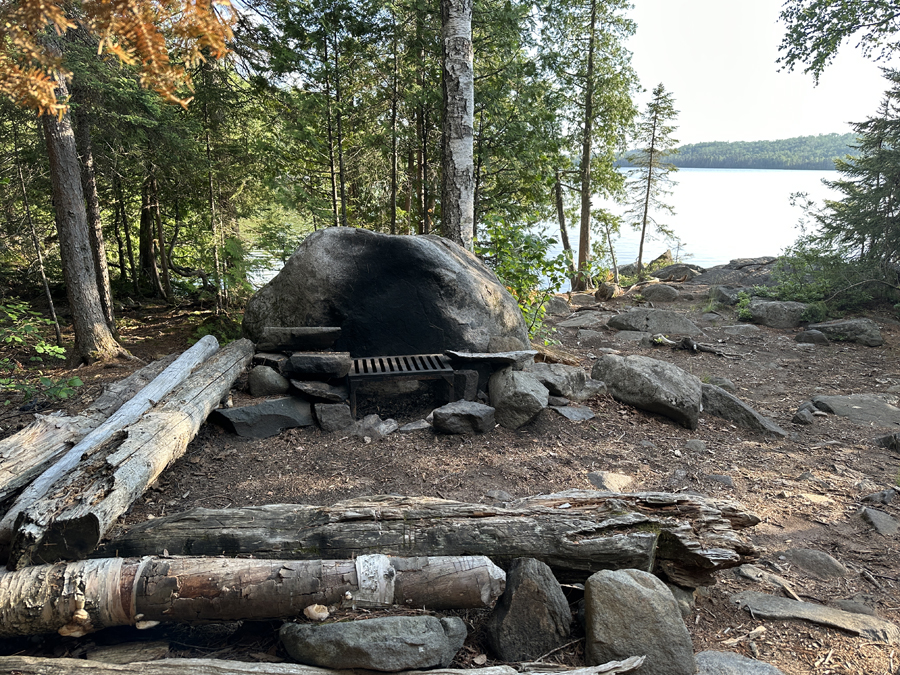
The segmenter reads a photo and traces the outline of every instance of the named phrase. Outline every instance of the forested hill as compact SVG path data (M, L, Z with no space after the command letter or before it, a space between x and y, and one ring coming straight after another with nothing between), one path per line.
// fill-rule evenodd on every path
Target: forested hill
M683 145L678 148L678 154L668 159L671 163L682 168L786 169L834 170L833 160L852 152L850 145L857 140L854 134L832 134L798 137L772 141L734 142L711 142ZM619 166L632 166L624 158Z

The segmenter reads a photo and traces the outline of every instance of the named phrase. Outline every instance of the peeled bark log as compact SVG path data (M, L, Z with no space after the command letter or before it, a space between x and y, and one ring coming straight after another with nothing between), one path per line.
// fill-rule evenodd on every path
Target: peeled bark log
M0 441L0 503L4 502L45 470L64 453L102 423L175 360L175 354L151 363L118 382L112 384L86 409L74 418L62 414L36 415L34 422L17 433Z
M679 585L694 587L714 583L714 572L745 563L756 554L753 545L735 531L757 524L760 520L734 503L691 495L656 493L614 494L589 491L570 491L559 494L526 498L501 507L428 498L385 496L348 500L329 507L298 505L274 505L236 509L194 509L144 523L101 547L97 554L132 556L159 554L165 549L176 555L249 555L280 558L345 557L377 552L389 555L486 555L502 566L519 557L532 557L547 563L561 580L582 582L594 572L604 569L634 568L661 574Z
M91 675L95 673L115 675L333 675L372 675L371 670L333 670L299 664L250 663L226 660L177 658L124 664L111 664L81 659L10 656L0 658L0 672L22 675ZM520 672L510 666L494 666L480 669L450 669L440 668L423 671L404 671L405 675L546 675L549 671L544 668ZM564 675L613 675L631 672L643 664L643 658L632 658L624 661L560 672Z
M53 465L47 469L26 488L0 522L0 547L4 548L11 542L16 528L15 523L22 512L45 495L54 482L78 465L84 456L88 455L107 442L125 426L133 423L188 376L191 372L211 354L218 350L218 341L212 336L205 336L177 359L149 384L99 426L95 428Z
M34 567L0 574L0 638L56 632L75 638L106 627L129 625L147 629L161 622L197 623L242 620L295 619L307 606L316 604L387 609L397 603L419 608L440 609L469 609L490 607L505 589L505 573L485 557L388 558L379 554L348 560L321 560L299 561L212 558L154 558L132 559L112 558Z
M76 467L51 485L45 496L24 509L17 520L8 565L13 570L33 563L48 563L63 559L85 558L94 549L111 526L164 470L182 455L212 410L216 408L251 361L254 349L251 341L244 339L232 343L210 358L151 411L96 448Z

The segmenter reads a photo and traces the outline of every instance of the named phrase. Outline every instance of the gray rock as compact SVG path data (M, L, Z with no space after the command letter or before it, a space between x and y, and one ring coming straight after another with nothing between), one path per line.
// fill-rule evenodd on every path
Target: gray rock
M897 495L898 493L897 489L890 488L885 490L867 495L862 498L862 501L872 503L887 505L891 504L893 500Z
M622 330L615 333L613 338L617 341L624 342L638 342L642 346L648 346L651 344L652 334L647 332L639 331Z
M816 344L825 345L829 343L828 337L822 332L818 330L805 330L795 335L795 341L799 343L810 344Z
M723 377L715 376L709 378L708 384L718 387L731 394L736 394L736 386L730 379Z
M705 651L696 654L697 675L786 675L783 671L767 663L753 659L731 652Z
M248 378L248 384L251 395L255 397L262 397L276 395L282 395L288 392L290 385L289 381L271 367L264 365L260 365L251 369Z
M744 564L735 569L735 575L761 583L765 584L773 588L781 589L790 588L789 582L784 578L766 571L752 564Z
M547 406L549 393L545 386L531 373L505 368L496 372L491 376L488 387L491 405L495 410L495 416L498 423L506 428L517 429L533 420Z
M634 672L640 675L693 675L695 668L691 640L682 618L680 610L670 590L652 574L632 569L612 571L602 571L590 576L585 585L585 664L596 665L637 655L647 655L644 665Z
M331 385L327 383L318 381L311 381L291 380L291 383L300 393L309 398L330 403L339 403L348 400L349 394L347 385Z
M701 320L705 323L713 325L717 325L723 319L722 315L715 312L708 312L701 315Z
M562 396L556 396L551 394L548 398L548 407L562 407L570 405L570 400Z
M216 410L210 415L209 420L242 437L262 439L276 435L285 429L307 426L314 424L310 403L291 397L277 399L271 399L257 405L229 408L223 408Z
M594 294L595 301L603 302L613 298L622 296L624 292L621 287L614 283L605 282L600 284L597 290Z
M609 393L618 400L632 406L669 417L690 429L696 429L698 424L702 393L702 387L699 379L674 365L647 357L634 355L626 357L604 355L595 362L591 374L594 379L604 381Z
M589 306L597 303L593 293L572 293L570 302L573 306Z
M587 311L577 312L577 315L556 324L558 328L582 328L593 329L601 327L606 324L605 316L599 312Z
M633 483L634 479L630 476L612 472L598 471L596 472L589 472L587 476L590 483L600 491L617 493L626 492Z
M539 353L535 350L520 350L500 352L467 352L452 350L447 350L445 353L456 363L503 365L511 365L516 370L520 370L533 362L534 357Z
M895 519L886 513L877 509L867 508L863 508L861 515L865 521L872 525L876 532L886 537L893 536L900 530L900 523Z
M854 422L880 427L895 427L900 424L900 408L893 405L897 400L896 395L884 394L853 394L845 396L830 396L818 395L813 397L812 402L817 409L825 412L847 418Z
M734 487L734 483L733 479L729 476L720 474L711 474L707 476L709 479L722 484L729 488Z
M747 308L752 316L752 322L776 328L791 328L799 326L803 315L807 308L806 304L797 302L785 301L773 301L760 298L753 298Z
M874 439L874 443L879 447L894 450L900 450L900 433L895 433L882 436Z
M743 292L752 293L752 288L738 287L713 286L709 290L708 297L714 301L725 305L732 306L736 304L739 300L739 294Z
M609 335L595 330L585 329L580 329L577 334L576 337L577 342L582 346L587 347L600 347L609 342Z
M799 619L844 630L872 641L889 644L900 642L900 629L895 624L873 617L843 611L821 605L793 600L752 591L745 591L729 597L732 602L751 612L754 617L780 620Z
M496 605L486 625L487 639L489 646L499 659L505 661L528 661L533 660L565 644L570 634L572 616L565 595L549 567L545 563L529 558L518 558L513 560L507 572L506 588Z
M843 341L856 342L866 346L875 347L882 345L884 341L878 325L870 319L843 319L808 325L807 330L817 330L823 333L830 339L834 341Z
M810 425L814 423L815 418L813 414L810 410L801 408L796 411L791 421L796 424L805 425Z
M561 364L535 363L528 367L527 371L531 373L547 388L551 395L562 396L575 401L583 401L590 396L585 396L585 387L588 377L586 372L580 367Z
M350 435L365 439L378 440L398 430L400 426L395 420L391 419L382 420L377 414L369 414L354 424L346 430Z
M478 390L479 374L476 370L464 369L459 369L454 372L453 400L460 400L473 401L477 398ZM445 392L445 400L449 400L449 390ZM442 385L447 389L445 381L441 380Z
M356 356L395 355L443 352L448 349L487 352L492 337L511 336L528 345L528 331L516 301L496 277L476 256L446 239L434 235L396 236L348 227L322 228L306 237L278 275L255 294L248 303L243 320L244 335L257 342L266 326L327 326L339 323L342 333L333 346L336 351L351 351Z
M404 433L430 429L433 426L427 421L423 419L412 422L406 424L402 426L398 429L399 432Z
M353 425L355 421L351 413L350 407L344 404L315 403L313 407L316 419L323 431L331 433L345 429Z
M607 324L611 329L647 332L652 334L661 333L668 335L698 335L703 332L692 322L679 313L668 310L637 308L610 318Z
M252 365L265 365L280 373L282 372L284 366L287 362L288 358L286 354L258 352L254 354L252 361Z
M852 598L846 599L836 599L828 602L828 605L843 611L875 617L876 615L874 609L870 607L863 602Z
M705 452L707 448L706 444L704 441L697 439L690 439L685 442L685 448L689 451L698 453L701 452Z
M678 282L688 281L705 271L702 267L695 265L691 265L680 263L676 263L658 269L653 272L653 276L661 281L680 281Z
M774 265L778 259L774 257L759 257L757 258L744 258L732 260L727 264L715 266L707 269L701 274L690 280L690 284L719 285L731 287L753 287L759 285L769 286L775 283L772 277Z
M466 434L485 433L493 429L495 425L495 411L492 407L471 401L457 401L433 410L433 424L436 432L451 434Z
M349 372L352 362L349 352L297 352L291 355L285 367L285 374L292 379L305 380L338 379L345 377Z
M571 313L571 307L565 299L559 296L550 296L544 303L545 313L553 316L566 315Z
M742 428L766 435L784 437L788 433L771 420L763 416L735 396L720 388L710 384L702 384L702 403L704 412L725 419Z
M641 295L646 299L653 302L673 302L679 298L679 291L671 286L663 284L651 284L641 289Z
M568 405L566 406L549 406L561 415L571 421L578 422L588 421L595 418L595 415L591 409L585 406Z
M485 496L493 501L501 501L508 502L513 500L515 498L513 496L504 490L492 489L485 494Z
M781 553L787 560L805 572L823 580L838 578L846 576L851 573L848 569L833 557L821 551L810 549L796 548L787 550Z
M320 351L330 348L340 336L341 332L340 327L322 327L318 326L306 327L282 327L268 326L262 329L257 345L258 351L269 352Z
M695 603L694 590L681 587L675 584L669 583L665 584L672 594L680 610L682 618L686 619L690 617Z
M398 616L327 624L287 623L282 626L279 635L283 645L292 658L301 663L332 669L363 668L388 672L449 666L456 653L462 646L466 636L465 623L458 617L439 619L432 616Z
M508 335L497 335L490 337L487 351L495 353L506 352L513 352L526 350L530 346L529 342L523 340L519 337Z
M740 325L726 326L721 329L726 333L730 335L742 337L754 337L760 334L761 330L758 326L747 324L742 324Z

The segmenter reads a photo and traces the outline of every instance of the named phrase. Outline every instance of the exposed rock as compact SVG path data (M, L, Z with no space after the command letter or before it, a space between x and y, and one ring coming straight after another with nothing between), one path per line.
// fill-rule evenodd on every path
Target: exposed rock
M658 268L671 265L673 264L673 258L670 250L667 250L656 258L649 262L643 261L643 268L645 272L653 268ZM618 271L620 275L629 276L637 275L640 271L636 262L619 266Z
M284 366L288 360L288 355L277 353L258 352L254 354L252 361L252 366L265 365L280 373L282 372Z
M592 378L604 381L610 394L619 401L638 408L670 417L689 429L697 428L701 403L702 391L700 380L676 366L648 357L634 355L626 357L605 354L593 365Z
M864 502L887 505L891 504L898 493L898 490L894 488L891 488L864 496L861 500Z
M494 373L489 380L489 393L491 405L495 410L495 417L502 426L515 430L531 421L547 406L549 393L545 386L531 373L505 368Z
M465 623L458 617L438 619L432 616L396 616L323 624L285 623L279 632L280 638L290 656L300 663L335 669L364 668L388 672L449 666L456 653L462 646L467 633Z
M290 385L287 379L271 367L263 365L259 365L251 369L248 378L248 385L251 395L255 397L263 397L275 395L282 395L288 392Z
M399 429L399 423L392 419L383 420L376 414L371 414L354 423L347 431L350 435L365 439L376 440L380 439L390 434Z
M595 418L595 415L591 409L585 406L569 405L565 406L549 406L561 415L571 421L578 422L588 421Z
M613 283L605 282L600 284L594 295L595 300L602 302L613 298L622 296L625 292L621 287Z
M705 651L696 654L697 675L786 675L783 671L767 663L743 656L732 652Z
M734 487L734 483L733 479L729 476L720 474L711 474L707 476L709 479L722 484L730 488Z
M349 406L341 403L336 404L322 403L315 403L313 407L316 419L323 431L331 433L342 430L351 426L355 421L353 417Z
M691 279L688 283L708 285L719 285L731 287L753 287L759 285L769 286L775 283L772 278L772 274L777 258L773 257L760 257L758 258L745 258L732 260L727 264L708 268L701 274Z
M493 501L499 501L506 502L513 501L514 497L504 490L493 489L488 491L484 496L488 498Z
M780 620L799 619L844 630L872 641L889 644L900 642L900 629L895 624L873 617L847 612L821 605L793 600L752 591L745 591L729 597L732 602L751 612L754 617Z
M570 300L571 305L578 306L587 306L594 305L596 301L594 294L583 292L581 293L572 293Z
M411 422L401 426L398 430L399 432L404 433L425 430L429 429L433 426L429 422L424 419Z
M585 585L585 662L589 665L603 664L607 661L646 654L644 665L635 672L641 675L693 675L695 667L691 640L682 618L679 608L670 590L657 577L642 571L627 569L614 571L602 571L590 576Z
M562 396L556 396L551 394L548 398L548 407L562 407L570 405L570 400Z
M479 374L476 370L466 369L460 369L454 371L453 385L453 396L451 400L448 384L444 381L440 379L441 392L443 399L448 401L459 400L474 401L478 393Z
M799 326L807 306L803 303L787 301L773 301L760 298L753 298L748 307L753 322L775 328L791 328Z
M570 306L566 300L559 296L550 296L544 303L545 312L552 316L567 315L572 311Z
M499 352L467 352L452 350L447 350L445 355L449 356L454 363L462 363L477 364L482 363L494 365L509 365L513 366L515 370L520 370L532 363L534 358L539 353L535 350L519 350Z
M679 298L679 294L678 290L670 286L663 284L650 284L641 289L641 295L646 299L653 302L673 302Z
M735 384L728 378L718 376L714 376L709 378L708 384L718 387L731 394L735 394L736 390Z
M862 601L856 598L845 598L843 599L837 599L829 601L828 605L843 611L870 616L876 616L874 609L866 604Z
M561 364L535 363L528 367L527 371L531 373L547 388L551 395L562 396L574 401L584 401L596 394L596 389L586 387L588 376L586 372L580 367Z
M654 271L653 276L661 281L671 281L680 282L689 281L705 271L703 267L679 263L668 265Z
M744 293L751 294L753 289L744 287L713 286L708 293L708 297L714 301L725 305L732 306L738 303L740 293Z
M749 324L739 324L741 325L726 326L721 329L726 333L730 335L744 337L755 337L762 331L758 326Z
M805 330L799 333L795 337L795 341L799 343L808 344L815 344L824 345L829 344L828 338L822 331L811 329L809 330Z
M627 330L647 332L652 334L661 333L668 335L678 334L683 335L697 335L703 333L696 325L681 314L673 311L667 310L640 308L636 308L610 318L607 323L608 327L620 330Z
M867 508L863 508L861 514L864 520L873 526L878 534L887 537L895 535L900 529L900 523L895 519L886 513L877 509Z
M347 385L332 385L324 382L316 381L311 381L291 380L291 383L300 393L309 398L330 403L339 403L348 400L349 394Z
M893 405L897 400L896 395L882 394L854 394L845 396L828 396L818 395L813 397L812 402L818 410L850 419L853 422L880 427L895 427L900 424L900 409Z
M256 405L231 408L223 408L213 411L209 418L211 422L218 424L239 436L258 439L271 437L286 429L313 425L313 420L310 403L291 397L272 399Z
M581 328L594 329L604 326L606 322L604 315L599 312L589 311L578 312L576 316L560 322L555 325L559 328Z
M494 408L477 402L460 400L443 406L434 410L432 423L436 432L451 434L466 434L485 433L493 429L495 425L495 412Z
M874 443L879 447L894 450L900 450L900 433L896 433L877 437L879 438L874 439Z
M352 359L349 352L296 352L290 356L288 362L284 367L284 374L293 379L306 380L339 379L347 376L352 365Z
M796 548L787 550L781 553L787 560L807 573L824 580L847 576L850 572L844 565L831 556L821 551L812 549Z
M330 348L340 336L342 330L338 327L276 327L268 326L262 329L257 345L258 351L269 352L320 351Z
M545 563L529 558L518 558L513 560L507 572L506 587L486 625L488 643L498 658L504 661L526 661L533 660L565 644L570 632L572 617L565 595L549 567Z
M587 476L592 485L601 491L608 492L626 492L635 480L630 476L612 472L598 471L596 472L589 472Z
M614 339L619 342L638 342L642 346L650 346L652 339L652 334L648 332L638 331L623 330L615 333Z
M801 408L796 411L791 421L796 424L805 425L810 425L814 423L815 418L813 414L809 409Z
M812 324L807 327L808 330L817 330L823 333L830 339L834 341L843 341L856 342L866 346L875 347L882 345L884 341L878 325L870 319L860 318L862 319L844 319Z
M333 348L352 352L354 356L442 353L448 349L488 352L491 337L510 336L528 345L528 331L517 303L494 275L474 254L443 238L432 235L399 236L346 227L323 228L308 236L274 279L256 293L248 304L243 319L244 333L256 342L268 326L340 326L341 334Z
M709 384L702 384L702 403L704 412L729 421L738 426L755 432L773 436L787 436L787 432L769 419L763 416L736 397L719 387Z
M687 589L671 583L667 583L666 586L671 592L679 608L683 619L688 619L691 615L695 604L694 589Z
M609 342L609 335L598 331L587 329L582 329L578 331L576 338L580 345L586 347L600 347Z
M690 439L685 442L685 447L688 451L700 453L706 451L707 447L705 442L699 439Z

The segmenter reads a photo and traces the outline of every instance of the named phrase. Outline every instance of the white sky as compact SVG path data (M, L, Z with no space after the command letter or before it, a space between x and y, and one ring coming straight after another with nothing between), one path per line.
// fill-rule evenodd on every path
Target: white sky
M850 42L844 44L836 60L825 71L816 87L810 74L779 72L776 60L784 26L778 20L782 0L634 0L635 7L630 14L637 24L637 32L628 44L633 53L633 64L646 91L662 82L673 95L679 112L676 137L681 144L705 141L736 141L771 140L824 133L845 133L851 131L847 123L862 121L874 113L887 86L878 65L861 57Z

